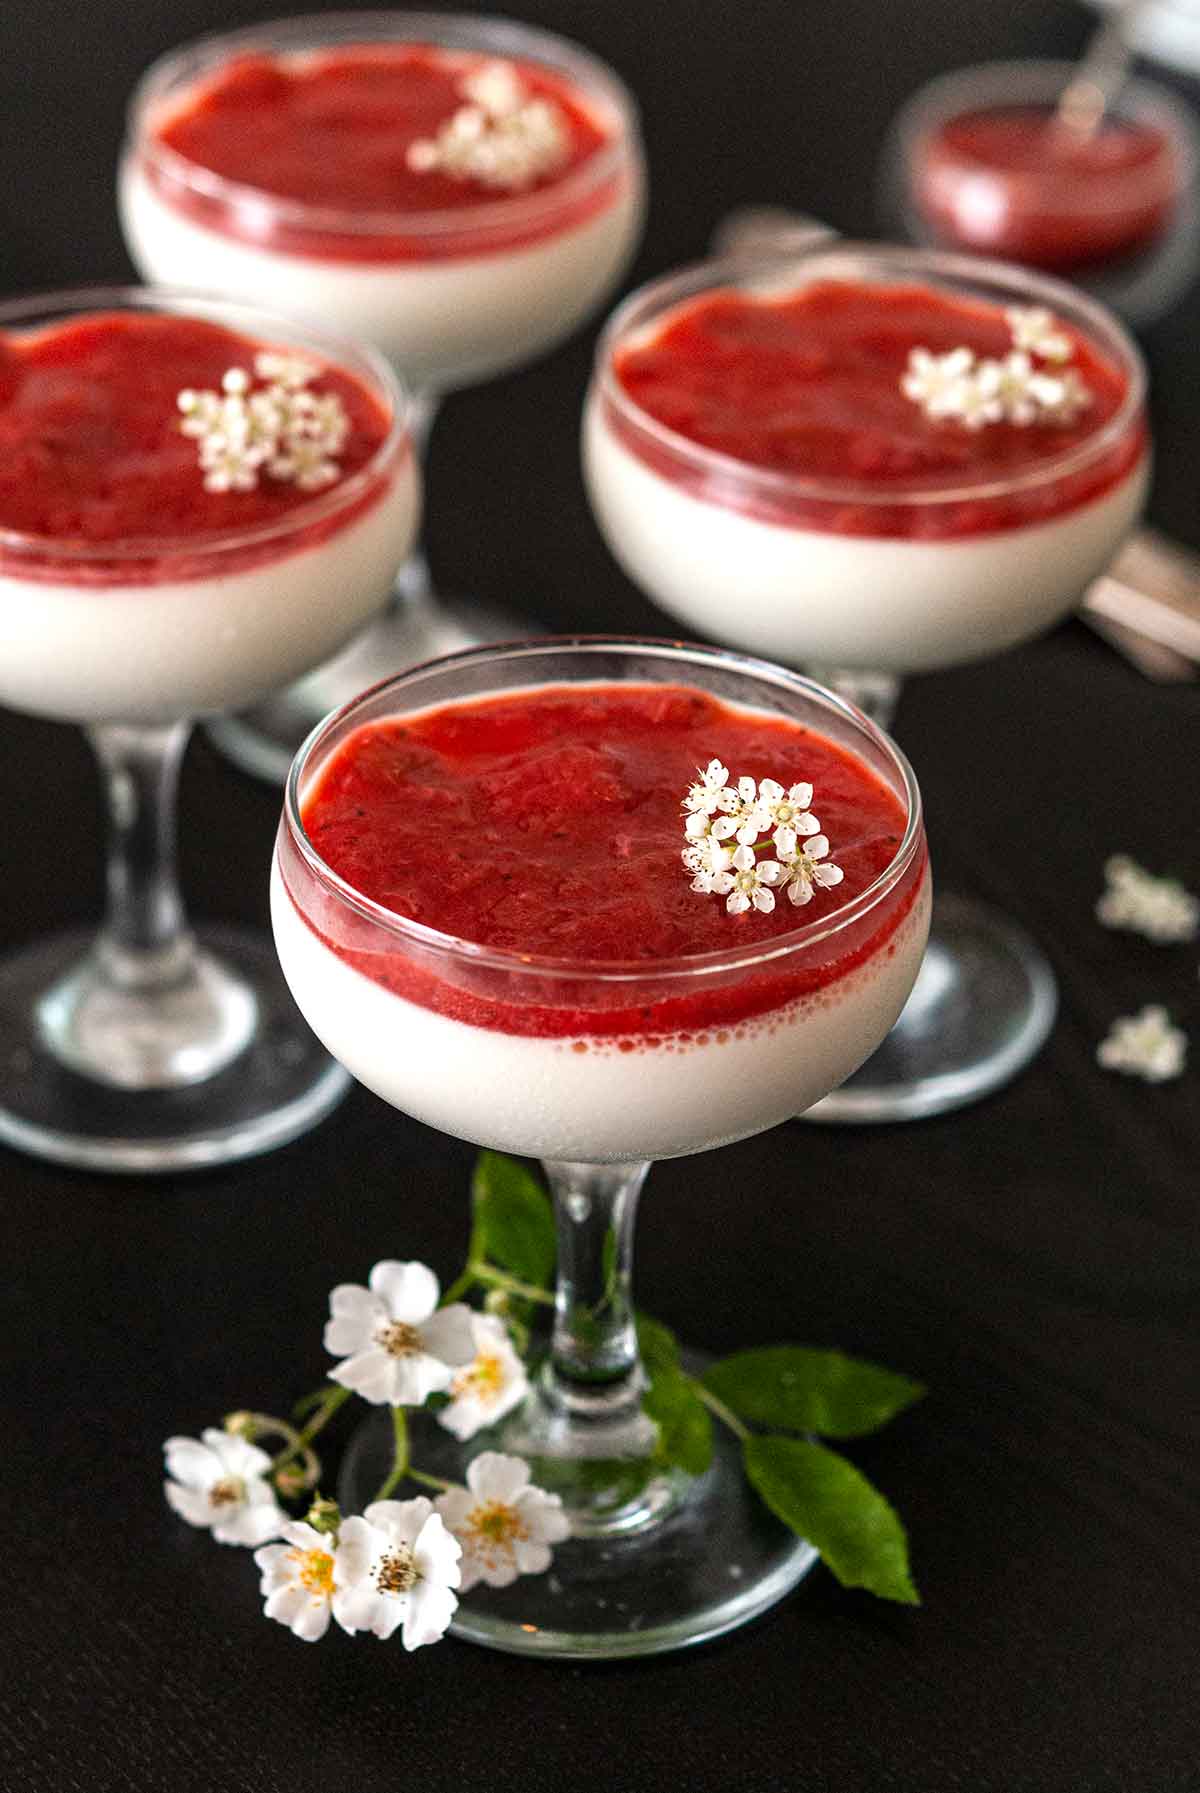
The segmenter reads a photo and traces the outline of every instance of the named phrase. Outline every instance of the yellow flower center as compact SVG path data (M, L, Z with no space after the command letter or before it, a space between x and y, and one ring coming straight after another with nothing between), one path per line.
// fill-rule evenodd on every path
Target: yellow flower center
M382 1558L377 1568L376 1581L379 1591L386 1594L398 1595L409 1591L420 1578L411 1549L403 1544Z
M240 1478L228 1477L214 1482L209 1489L209 1501L213 1508L240 1503L245 1497L245 1484Z
M294 1550L288 1554L297 1565L296 1578L305 1589L316 1597L331 1598L334 1592L334 1558L329 1552L314 1548L306 1551Z
M494 1354L484 1352L477 1355L473 1362L455 1376L450 1389L451 1396L456 1398L471 1392L485 1404L494 1403L501 1395L504 1375L501 1359Z
M512 1505L498 1501L492 1501L476 1507L467 1515L467 1526L485 1555L498 1549L511 1553L513 1543L527 1539L528 1533L520 1514Z
M402 1321L391 1321L380 1328L375 1335L377 1341L390 1356L401 1357L420 1354L423 1350L423 1343L418 1328Z

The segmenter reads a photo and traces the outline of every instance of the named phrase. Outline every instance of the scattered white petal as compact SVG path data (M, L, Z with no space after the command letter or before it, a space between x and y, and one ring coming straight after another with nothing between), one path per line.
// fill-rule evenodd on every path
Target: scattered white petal
M1173 1026L1165 1008L1160 1005L1146 1005L1137 1015L1119 1018L1096 1050L1097 1060L1104 1068L1139 1077L1152 1084L1179 1076L1185 1066L1187 1039L1183 1031Z
M565 1540L570 1530L559 1497L529 1484L530 1469L522 1459L486 1451L475 1458L467 1471L468 1487L452 1489L436 1499L436 1509L463 1549L461 1586L464 1593L479 1581L495 1587L507 1586L521 1574L544 1572L552 1561L551 1545Z
M1057 328L1053 314L1045 307L1009 307L1004 313L1012 334L1015 348L1047 361L1059 363L1069 360L1072 354L1072 344L1067 335Z
M1096 916L1105 926L1138 932L1156 943L1171 944L1192 941L1200 930L1200 901L1177 880L1151 874L1126 855L1112 855L1104 865L1106 888L1096 905Z

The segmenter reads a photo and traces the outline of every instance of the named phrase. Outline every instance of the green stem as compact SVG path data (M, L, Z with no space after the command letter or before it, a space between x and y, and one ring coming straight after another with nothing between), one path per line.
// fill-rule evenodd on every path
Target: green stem
M700 1381L689 1378L694 1391L702 1403L744 1443L753 1435L733 1411Z
M466 1267L442 1295L439 1305L445 1307L457 1301L470 1290L477 1279L472 1264L468 1263Z
M394 1455L392 1468L374 1497L376 1501L386 1500L409 1471L409 1444L406 1411L402 1406L394 1406L392 1410L394 1435Z
M272 1460L271 1469L274 1473L303 1453L310 1442L324 1427L350 1395L350 1389L334 1384L322 1401L316 1412L303 1429L294 1435L288 1445Z
M480 1262L468 1266L477 1280L539 1304L552 1307L556 1304L554 1295L536 1286L524 1282L486 1263Z
M419 1470L409 1465L407 1473L410 1479L439 1492L447 1492L455 1485L447 1480Z

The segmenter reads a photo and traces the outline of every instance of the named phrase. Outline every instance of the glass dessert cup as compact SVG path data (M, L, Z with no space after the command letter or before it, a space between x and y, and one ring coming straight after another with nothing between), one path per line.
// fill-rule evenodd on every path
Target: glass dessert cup
M762 1612L807 1572L815 1553L764 1510L745 1485L737 1456L723 1453L698 1480L654 1465L655 1428L644 1418L631 1286L634 1209L651 1160L701 1151L762 1131L820 1097L872 1050L899 1012L918 969L928 921L929 878L916 779L888 738L850 705L799 675L717 649L588 637L473 650L399 675L335 714L305 743L289 778L272 879L272 910L280 959L299 1005L336 1057L386 1101L436 1127L500 1150L541 1158L554 1196L559 1240L557 1300L550 1351L524 1408L465 1447L435 1423L423 1424L414 1462L456 1481L477 1449L509 1449L532 1460L535 1481L560 1491L573 1528L549 1575L525 1577L505 1590L478 1586L462 1599L452 1631L501 1650L562 1657L639 1655L704 1640ZM303 801L338 748L363 724L501 693L600 683L697 687L736 708L798 721L851 751L899 800L905 827L886 869L857 895L763 942L670 960L590 963L501 952L408 920L363 897L323 861L304 829ZM390 1465L391 1416L368 1420L349 1450L341 1491L347 1510L370 1500ZM725 1035L688 1027L686 1017L766 976L781 1004ZM662 1005L676 1032L635 1042L611 1032ZM460 1018L463 1004L502 1005L516 1031ZM758 1023L795 1030L791 1046L762 1037ZM437 1009L397 991L413 976ZM823 984L820 967L855 967ZM795 1005L796 977L813 995ZM564 1027L537 1032L550 1014Z
M1138 519L1148 479L1142 363L1125 330L1098 304L1061 283L1009 266L938 252L835 242L747 266L739 261L712 261L643 286L616 310L600 341L583 421L583 467L594 515L612 552L634 582L692 631L801 666L866 710L881 727L889 727L903 676L979 659L1034 636L1065 616ZM648 414L623 387L612 367L619 348L655 337L665 315L711 292L786 293L817 279L921 286L1001 307L1046 307L1118 367L1127 386L1117 414L1068 453L1001 481L899 487L773 471L703 446ZM878 1054L810 1113L813 1119L864 1123L917 1118L963 1106L1005 1083L1039 1051L1055 1019L1057 987L1043 954L1021 929L974 901L938 895L926 962L904 1014ZM1046 514L1038 493L1063 493L1059 514ZM955 517L972 517L970 531L956 530Z
M923 85L902 108L889 133L879 171L880 206L886 228L920 244L972 251L1066 276L1135 325L1146 325L1171 308L1193 280L1200 257L1200 215L1196 187L1199 140L1191 108L1165 88L1140 78L1123 83L1112 111L1117 120L1154 132L1160 149L1133 165L1070 173L1048 160L1024 169L991 166L944 138L948 128L975 115L1027 108L1050 114L1078 67L1066 61L1031 60L986 64L954 71Z
M382 11L323 14L271 22L200 40L154 63L132 97L118 183L119 209L128 249L144 279L175 284L192 282L231 297L336 321L347 334L374 344L400 372L413 396L414 431L423 446L443 394L521 366L566 337L616 283L639 235L644 202L644 167L636 109L630 94L606 66L567 40L509 21L472 15ZM545 188L495 194L475 205L417 212L351 210L301 202L225 178L183 157L155 136L156 128L233 57L249 53L290 59L351 46L393 47L416 44L536 66L560 80L602 120L609 138L587 159ZM339 656L245 714L223 716L209 726L222 748L243 768L281 784L304 735L331 709L398 668L484 640L510 639L530 632L527 625L436 596L423 555L415 548L398 578L392 606Z
M345 1092L350 1079L318 1045L293 1005L266 936L226 927L193 930L186 918L174 874L177 772L193 717L244 702L323 658L382 604L417 525L419 480L403 395L383 358L256 309L183 292L91 288L15 301L0 308L0 331L14 343L91 316L197 318L352 377L381 411L387 431L368 461L290 509L237 533L167 534L100 543L0 528L0 596L7 618L0 672L0 702L44 718L83 725L99 761L108 820L107 903L102 928L37 942L0 959L0 1139L34 1155L98 1170L155 1171L216 1164L267 1150L314 1125Z

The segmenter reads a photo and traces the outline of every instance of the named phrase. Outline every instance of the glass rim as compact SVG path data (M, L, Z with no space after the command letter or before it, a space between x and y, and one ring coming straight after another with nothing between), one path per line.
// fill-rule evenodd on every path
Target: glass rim
M389 473L406 450L412 451L412 397L387 360L369 344L341 337L302 316L281 313L198 289L167 286L99 285L63 288L0 302L0 334L25 324L31 333L69 321L74 316L110 313L173 313L264 336L263 346L314 350L333 366L369 385L374 398L384 397L390 410L389 430L369 460L351 476L321 490L280 517L252 527L209 534L127 538L98 542L33 534L0 526L0 553L65 563L140 562L186 553L188 557L221 559L224 555L284 540L352 507Z
M1065 282L1001 260L959 252L837 238L823 238L785 252L752 257L714 257L651 279L625 298L608 319L596 344L592 388L627 424L672 457L718 478L727 491L739 485L786 510L798 500L898 510L1004 498L1082 471L1106 453L1135 425L1145 405L1147 381L1143 358L1131 335L1105 306ZM883 487L866 479L817 477L761 467L697 442L653 417L630 396L613 372L613 355L624 339L686 300L723 289L781 288L791 273L807 275L814 265L826 264L847 274L892 270L897 277L964 286L999 303L1041 305L1077 324L1082 319L1089 337L1114 356L1127 378L1126 391L1115 413L1093 433L1059 455L1006 477L928 486Z
M941 73L922 84L902 105L889 134L902 156L908 156L910 147L953 118L987 105L1041 105L1053 102L1079 70L1077 64L1062 58L1011 58L975 64ZM1162 124L1181 165L1177 191L1181 194L1194 182L1200 151L1200 136L1187 105L1170 90L1143 75L1126 77L1113 101L1113 111L1128 118L1149 117ZM1110 174L1108 193L1092 194L1085 184L1076 183L1070 196L1070 212L1101 215L1112 209L1112 186L1119 187L1123 198L1153 184L1152 170L1144 167ZM1036 168L1005 177L1035 193L1044 176ZM1028 83L1027 92L1002 92L1008 82L1016 89L1022 81ZM985 166L978 171L985 176L990 172Z
M913 864L923 838L922 800L915 773L899 746L855 705L802 674L732 650L669 638L593 635L568 635L481 646L434 658L380 680L320 721L297 750L285 786L282 824L309 871L332 898L401 941L479 967L520 975L610 984L686 981L769 965L834 936L866 916L890 895ZM900 780L907 809L904 833L889 863L866 888L834 910L765 941L655 961L569 959L511 951L464 939L398 914L362 894L329 866L306 834L301 811L301 785L315 754L328 740L387 692L410 688L448 668L502 661L509 664L570 653L599 657L621 651L686 667L719 665L787 691L810 697L821 707L852 723L889 761ZM560 673L506 691L566 682ZM449 707L472 700L461 695L414 709ZM597 675L596 683L616 683L612 676ZM742 700L722 699L738 707Z
M157 58L138 81L127 107L125 153L175 184L222 205L251 208L295 229L369 240L380 237L477 237L484 245L490 237L553 217L614 178L631 158L641 137L637 103L620 77L598 57L566 37L503 17L395 9L302 14L199 36ZM591 98L599 95L611 108L618 125L610 141L559 181L534 193L507 195L460 208L366 212L310 204L230 179L155 141L149 129L151 111L166 100L169 89L201 80L237 52L257 46L272 54L407 43L524 59L567 74Z

